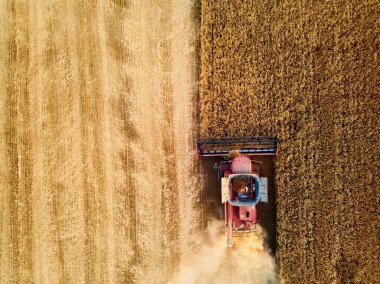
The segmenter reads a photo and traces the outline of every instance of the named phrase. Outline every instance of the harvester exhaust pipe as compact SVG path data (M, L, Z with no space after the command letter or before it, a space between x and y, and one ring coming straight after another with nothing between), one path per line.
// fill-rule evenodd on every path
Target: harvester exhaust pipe
M228 238L227 239L227 246L231 247L232 245L232 238L230 237Z
M232 208L231 204L227 203L226 205L227 215L226 213L227 223L227 246L231 247L232 245Z

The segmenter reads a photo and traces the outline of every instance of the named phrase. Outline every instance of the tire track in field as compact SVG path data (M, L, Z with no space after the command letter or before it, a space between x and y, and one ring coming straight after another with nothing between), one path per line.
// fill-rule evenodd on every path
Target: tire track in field
M25 1L15 3L7 3L9 24L13 23L13 28L10 32L8 40L9 47L8 59L5 66L8 70L5 93L6 98L5 103L5 107L7 118L5 125L5 134L6 147L2 153L7 160L8 172L6 176L4 200L7 208L2 218L10 218L2 221L9 224L10 234L5 238L5 242L9 241L12 244L10 256L9 271L4 271L4 276L8 279L8 275L17 281L23 282L33 276L32 263L32 239L31 206L32 182L31 177L33 168L31 160L30 119L30 113L28 107L30 100L30 96L28 90L28 72L29 56L28 43L29 39L28 34L28 5ZM15 18L22 18L24 21L14 21ZM26 269L19 269L24 266ZM3 255L7 255L6 251Z
M86 282L98 281L103 282L113 278L113 242L108 242L108 238L113 238L113 211L107 203L109 194L113 192L113 186L110 180L111 173L107 173L110 157L107 145L107 131L109 115L106 104L107 93L106 82L104 75L105 63L103 59L106 55L102 48L101 35L99 31L101 23L99 19L99 3L78 3L76 7L79 15L78 28L78 43L79 59L82 63L79 68L81 107L82 154L85 176L85 204L84 204L86 224ZM111 262L111 267L107 266Z
M176 218L179 208L179 191L177 179L177 155L175 145L174 120L173 83L171 80L172 67L173 61L170 37L172 33L172 7L173 3L168 1L160 7L166 12L160 14L158 19L160 24L159 39L159 68L161 76L160 81L161 104L163 108L163 122L161 130L163 135L162 148L163 155L162 162L161 175L163 179L162 189L161 206L162 222L161 220L162 236L162 255L163 259L170 259L170 262L164 263L163 267L165 278L169 279L179 261L179 239L180 219Z
M108 118L108 137L106 145L110 154L111 162L107 171L112 181L112 185L107 195L109 207L112 211L114 232L107 240L114 243L114 258L113 265L110 261L108 265L114 272L112 278L121 283L130 282L136 282L136 269L139 265L138 246L137 240L138 234L137 229L136 182L136 163L134 145L139 142L140 136L132 120L132 113L135 109L133 83L131 79L131 52L128 40L132 32L129 28L131 5L126 1L101 1L100 18L102 22L100 30L103 54L103 77L105 81L105 91Z
M7 95L0 96L0 107L1 111L0 122L0 133L1 137L0 142L0 147L2 155L0 157L0 186L2 190L0 190L0 252L1 256L0 261L0 278L6 279L7 275L11 274L11 268L12 264L11 257L11 250L9 245L10 241L10 208L8 200L11 193L10 187L9 166L8 150L9 144L9 139L7 139L8 118L10 114L9 103L10 98L7 92L9 85L8 81L11 76L11 70L10 66L11 60L11 48L12 39L11 35L12 19L9 15L7 4L6 2L0 2L0 16L3 20L0 26L0 64L5 67L0 69L0 92Z
M80 97L76 95L79 91L79 77L77 72L79 68L78 54L76 50L76 24L72 13L74 9L72 3L42 2L34 1L30 12L33 21L31 33L32 41L31 48L33 53L32 68L34 74L31 78L33 84L31 90L34 96L32 107L35 122L34 131L34 143L35 147L34 162L38 169L35 173L34 180L36 180L34 202L36 210L34 217L36 225L36 240L35 245L37 261L35 265L36 273L36 282L85 281L85 243L84 230L85 226L84 213L82 207L84 200L83 166L79 158L81 154L81 139L79 114L80 110Z

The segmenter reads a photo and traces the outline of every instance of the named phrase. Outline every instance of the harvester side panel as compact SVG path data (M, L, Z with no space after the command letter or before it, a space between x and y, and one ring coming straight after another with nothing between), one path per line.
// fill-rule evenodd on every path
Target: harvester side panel
M268 203L268 190L267 181L267 177L260 177L259 189L260 199L261 202Z
M227 178L223 177L221 180L221 196L222 202L223 204L227 202L228 200L228 189L229 191L228 187Z

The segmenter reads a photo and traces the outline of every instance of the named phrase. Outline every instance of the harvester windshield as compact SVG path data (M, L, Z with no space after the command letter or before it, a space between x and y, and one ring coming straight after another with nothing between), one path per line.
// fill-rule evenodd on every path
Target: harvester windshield
M260 200L260 178L255 174L233 174L228 176L226 184L227 187L226 192L227 196L227 200L234 206L252 206L257 204ZM249 181L247 187L246 192L242 192L238 189L236 187L233 182L235 180L245 180Z

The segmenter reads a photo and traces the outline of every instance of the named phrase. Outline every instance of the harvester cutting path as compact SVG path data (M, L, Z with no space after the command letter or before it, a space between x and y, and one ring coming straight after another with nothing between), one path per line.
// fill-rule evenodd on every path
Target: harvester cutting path
M215 163L214 168L217 172L221 190L221 201L223 205L222 211L225 221L227 245L231 247L233 237L245 235L257 231L258 227L257 208L257 204L261 202L268 203L268 184L267 177L260 176L260 166L261 162L251 159L251 157L258 156L271 156L276 154L277 142L275 139L265 138L247 138L245 137L232 140L227 138L226 139L197 141L197 155L199 158L214 157L220 157L222 161Z

